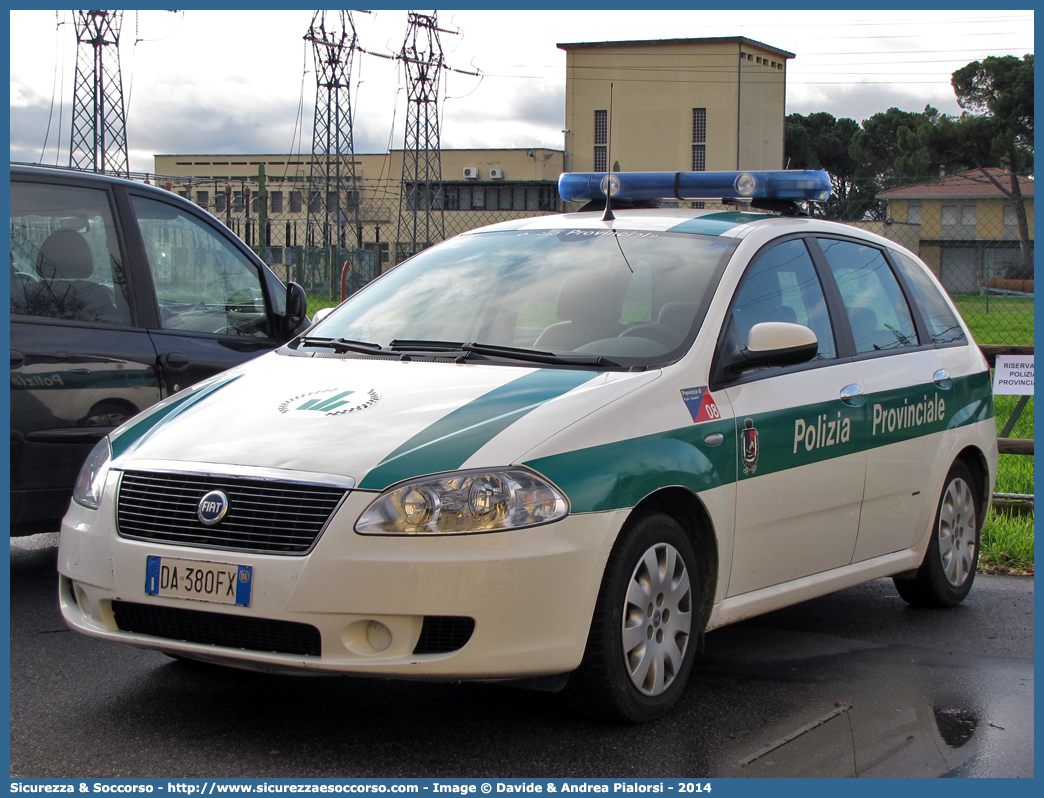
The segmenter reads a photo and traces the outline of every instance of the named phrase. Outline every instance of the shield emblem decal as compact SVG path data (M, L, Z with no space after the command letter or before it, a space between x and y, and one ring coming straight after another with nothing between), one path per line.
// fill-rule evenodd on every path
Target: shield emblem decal
M744 467L743 474L753 474L756 470L759 451L758 438L758 433L751 418L744 419L744 428L742 432L742 459Z

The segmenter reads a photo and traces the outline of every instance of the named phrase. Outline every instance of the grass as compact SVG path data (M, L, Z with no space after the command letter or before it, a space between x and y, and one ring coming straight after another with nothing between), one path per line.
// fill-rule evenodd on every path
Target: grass
M1034 571L1034 516L1030 514L1022 515L993 510L990 514L981 532L978 571L982 573L1024 575L1032 575Z
M1027 297L981 296L977 294L967 295L953 295L952 298L962 317L968 325L976 342L980 344L1009 345L1033 345L1034 322L1033 299Z

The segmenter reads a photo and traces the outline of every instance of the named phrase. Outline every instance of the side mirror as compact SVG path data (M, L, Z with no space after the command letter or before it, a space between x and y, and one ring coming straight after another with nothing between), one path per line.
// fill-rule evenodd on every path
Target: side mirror
M794 365L806 362L814 358L818 350L818 341L814 332L806 326L787 322L760 322L749 330L747 347L740 350L735 342L728 351L723 353L721 364L722 371L729 376L735 376L748 369Z
M286 313L282 321L282 331L284 339L290 339L299 331L308 326L309 322L307 315L307 298L304 290L298 283L290 282L287 287L286 306Z

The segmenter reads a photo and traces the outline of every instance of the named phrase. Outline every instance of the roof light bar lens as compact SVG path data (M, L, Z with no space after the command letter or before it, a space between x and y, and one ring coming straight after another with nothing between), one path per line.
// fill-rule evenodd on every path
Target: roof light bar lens
M621 183L619 177L614 174L606 174L601 180L599 184L599 189L604 197L606 193L614 197L618 195L621 187Z
M757 187L757 181L750 173L744 173L737 176L734 182L735 189L738 195L742 197L749 197L753 195Z
M649 200L664 199L697 200L730 198L826 201L830 197L830 177L825 171L796 171L712 172L604 173L563 173L559 180L559 194L564 201L593 200L606 197L606 186L611 184L610 194L616 200Z

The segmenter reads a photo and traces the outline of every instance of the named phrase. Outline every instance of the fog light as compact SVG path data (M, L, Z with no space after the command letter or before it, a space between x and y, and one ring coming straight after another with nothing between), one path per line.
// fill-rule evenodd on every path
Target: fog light
M388 627L381 623L376 621L371 621L367 624L366 631L366 639L368 643L375 651L382 652L390 646L392 641L392 635Z

